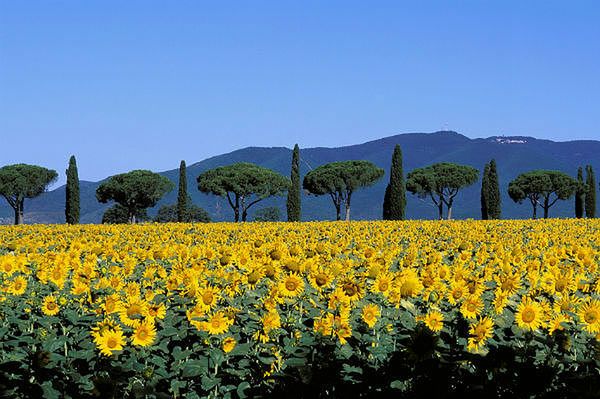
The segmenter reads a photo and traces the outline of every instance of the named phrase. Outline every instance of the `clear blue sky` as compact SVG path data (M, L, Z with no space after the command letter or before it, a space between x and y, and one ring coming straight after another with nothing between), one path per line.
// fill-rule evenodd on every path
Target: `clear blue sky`
M94 180L139 167L158 171L176 168L182 158L189 163L246 146L334 146L358 143L403 132L456 130L470 137L497 135L528 135L559 140L578 139L600 139L600 4L596 1L388 1L278 1L188 2L114 1L0 1L0 164L22 162L40 164L58 170L63 181L69 155L76 154L81 179Z

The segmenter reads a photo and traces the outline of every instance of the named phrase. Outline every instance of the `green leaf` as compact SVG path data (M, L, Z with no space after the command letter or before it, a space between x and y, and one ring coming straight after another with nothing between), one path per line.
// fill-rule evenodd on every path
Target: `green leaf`
M302 358L290 358L285 360L285 364L290 367L301 367L306 365L306 359Z
M218 384L220 383L221 379L216 377L203 376L201 379L201 385L203 389L208 390L212 389L213 388Z
M184 363L182 370L182 377L186 378L191 377L195 377L200 376L207 373L208 367L208 358L205 358L201 360L189 360Z
M245 399L247 396L245 392L244 391L249 388L250 388L251 385L248 382L244 381L238 385L236 392L240 399Z
M61 397L61 396L60 392L55 389L50 381L46 381L40 385L42 389L44 394L44 398L51 399L57 399Z
M185 388L187 387L187 383L186 381L172 380L170 384L170 391L176 395L178 396L179 395L179 391L181 388Z

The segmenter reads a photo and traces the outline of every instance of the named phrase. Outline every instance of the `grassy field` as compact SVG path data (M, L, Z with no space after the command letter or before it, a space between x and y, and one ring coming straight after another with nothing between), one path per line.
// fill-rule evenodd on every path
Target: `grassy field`
M600 220L541 220L537 221L454 221L273 223L157 224L126 226L21 226L0 228L0 392L13 397L249 397L285 395L289 397L412 397L422 395L461 397L480 394L501 397L559 397L563 394L592 397L598 389L600 314Z

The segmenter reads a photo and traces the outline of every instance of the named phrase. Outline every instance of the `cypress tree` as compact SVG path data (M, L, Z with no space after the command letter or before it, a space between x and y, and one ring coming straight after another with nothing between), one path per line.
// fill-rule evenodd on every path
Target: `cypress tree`
M66 194L65 211L66 223L71 224L78 224L80 219L80 191L77 167L75 156L70 156L69 165L66 171L67 180L66 187Z
M596 183L594 173L591 165L587 165L586 170L587 174L586 179L585 207L586 217L591 218L596 218Z
M406 189L404 180L402 160L402 152L400 146L396 145L393 152L389 183L386 188L383 207L383 216L384 220L405 220L406 195Z
M480 195L481 207L481 220L488 220L489 218L489 173L490 165L486 162L484 169L482 177L481 191Z
M489 219L501 219L501 198L500 191L499 180L496 163L495 159L492 159L489 164L488 183L488 215Z
M298 144L296 144L293 149L291 169L291 186L288 191L286 207L287 205L287 218L289 222L295 222L300 221L301 213L300 179L299 162L300 157Z
M383 208L383 214L382 216L383 220L391 220L390 217L390 208L389 204L390 200L390 184L388 183L386 187L384 195Z
M186 219L186 215L188 207L187 179L186 174L186 164L183 159L180 164L179 173L179 181L177 203L177 222L184 222Z
M584 207L585 187L583 179L583 171L582 167L578 167L577 180L578 186L575 193L575 218L582 218L584 213Z

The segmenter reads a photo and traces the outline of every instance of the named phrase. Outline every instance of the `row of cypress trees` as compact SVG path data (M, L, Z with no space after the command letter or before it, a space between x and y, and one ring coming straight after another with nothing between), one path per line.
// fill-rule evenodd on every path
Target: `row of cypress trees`
M383 206L383 220L405 220L406 191L404 178L402 152L400 146L396 145L393 152L390 179L385 191ZM500 189L496 163L493 158L484 168L481 189L481 215L484 220L501 218L501 204ZM577 179L581 188L576 192L575 201L575 213L577 218L582 218L584 214L589 218L594 218L596 214L596 181L591 164L585 167L587 177L584 185L583 168L579 166ZM65 216L67 224L78 224L80 217L80 192L77 166L75 156L71 156L66 174L67 175ZM288 221L293 222L301 221L300 160L299 147L297 143L293 148L291 170L291 186L288 192L286 204ZM189 197L187 190L186 163L182 159L179 170L179 182L177 204L177 221L184 221L189 204Z

